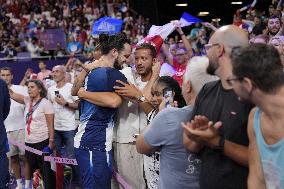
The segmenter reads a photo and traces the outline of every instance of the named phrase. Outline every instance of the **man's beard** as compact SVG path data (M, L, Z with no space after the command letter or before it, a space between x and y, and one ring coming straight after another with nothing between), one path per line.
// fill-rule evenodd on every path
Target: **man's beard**
M122 65L119 64L118 59L116 59L114 63L114 68L120 70L122 69Z
M214 63L209 61L209 62L208 66L206 70L208 74L213 75L215 75L215 72L217 68Z
M143 73L137 73L142 76L146 76L152 71L152 67L148 67L148 69L147 67Z
M273 30L273 27L270 31L269 29L269 35L270 33L273 37L274 36L278 33L280 29L277 29L279 30L275 32L271 31Z

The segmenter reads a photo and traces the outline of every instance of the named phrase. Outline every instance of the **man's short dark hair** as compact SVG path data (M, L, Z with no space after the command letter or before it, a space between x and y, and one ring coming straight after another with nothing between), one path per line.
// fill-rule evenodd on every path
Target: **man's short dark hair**
M8 70L12 75L12 69L9 67L2 67L1 69L0 67L0 72L3 70Z
M284 79L283 66L281 62L280 56L277 50L272 46L264 44L254 44L247 47L233 49L231 56L233 68L233 74L238 78L242 79L246 77L252 80L255 85L262 91L271 94L277 92L284 83Z
M269 21L271 19L279 19L280 23L281 26L281 18L275 15L271 15L268 20Z
M102 55L106 55L107 54L113 49L117 49L118 51L119 52L123 50L124 48L124 44L130 44L129 40L128 40L126 35L124 33L121 33L114 35L100 34L99 39L100 49L102 53Z
M143 43L141 44L136 47L136 51L142 49L149 49L150 51L150 55L151 53L152 58L156 58L157 54L156 48L152 45L148 43Z

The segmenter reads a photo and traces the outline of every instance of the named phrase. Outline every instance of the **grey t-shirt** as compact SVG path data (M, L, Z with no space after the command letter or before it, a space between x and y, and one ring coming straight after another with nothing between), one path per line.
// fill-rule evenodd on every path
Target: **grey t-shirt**
M161 147L160 160L160 172L159 189L172 189L174 188L179 189L199 189L199 171L201 162L197 155L189 152L184 148L183 143L183 130L181 126L181 122L185 122L189 120L191 116L192 111L192 107L187 106L183 108L168 108L158 113L144 133L145 142L149 145L153 147Z

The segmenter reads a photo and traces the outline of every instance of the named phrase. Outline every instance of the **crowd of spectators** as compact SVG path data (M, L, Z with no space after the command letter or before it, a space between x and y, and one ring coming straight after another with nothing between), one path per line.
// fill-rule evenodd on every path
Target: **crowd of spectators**
M0 51L8 58L16 57L18 52L29 52L32 57L51 55L59 56L66 55L67 53L65 46L58 44L56 48L51 51L44 49L44 45L39 39L39 35L47 29L52 29L59 28L63 29L66 37L66 42L79 42L83 47L78 53L84 53L91 52L96 45L96 38L92 34L92 28L94 21L96 21L100 18L107 16L123 20L123 30L127 35L130 40L134 43L141 39L147 32L150 26L149 19L139 15L134 11L123 1L107 1L107 3L97 0L76 0L78 1L64 0L60 1L48 0L37 1L31 0L11 0L7 1L2 1L0 9L0 35L1 47Z
M122 30L130 40L133 45L141 40L147 33L151 25L149 18L146 18L132 10L126 2L121 0L103 2L98 0L79 0L75 1L67 0L58 1L48 0L37 1L19 0L11 0L9 1L3 1L0 8L1 12L0 17L0 50L2 57L11 58L16 57L18 53L25 52L29 52L31 57L51 55L58 56L63 56L68 54L67 48L58 42L56 49L50 50L45 49L43 44L39 37L40 33L47 29L62 28L65 34L67 43L72 42L79 42L82 47L77 53L85 54L94 50L97 42L97 36L92 35L92 29L93 23L104 16L108 16L123 20ZM265 37L265 35L270 33L268 23L269 17L274 16L281 19L283 12L282 0L273 0L267 11L260 11L256 9L250 9L244 12L237 10L233 17L233 24L243 28L249 32L249 38L253 41L257 38ZM204 46L207 42L213 30L221 26L218 18L210 23L196 24L186 29L187 33L187 37L190 41L195 55L201 55L205 54L205 50ZM173 46L177 44L180 39L177 35L171 35L167 42ZM283 32L281 28L278 33L279 35ZM28 56L28 54L23 55Z

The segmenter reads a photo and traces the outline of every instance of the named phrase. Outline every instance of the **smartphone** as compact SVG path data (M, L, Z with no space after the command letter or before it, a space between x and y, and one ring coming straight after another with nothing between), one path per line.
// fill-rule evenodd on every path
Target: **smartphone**
M173 89L169 88L165 88L164 90L163 88L163 98L164 98L166 102L166 106L164 107L168 108L166 107L170 107L173 105L171 105L173 102Z
M59 91L54 91L56 97L59 97Z
M136 140L140 134L134 134L133 136Z

